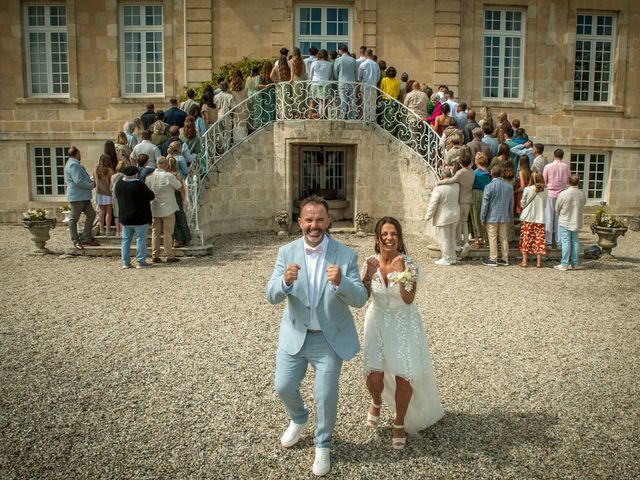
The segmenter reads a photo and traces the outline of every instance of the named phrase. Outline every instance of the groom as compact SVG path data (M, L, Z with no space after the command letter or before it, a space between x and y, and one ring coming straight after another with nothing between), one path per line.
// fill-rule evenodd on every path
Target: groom
M280 248L275 268L266 288L267 299L273 305L289 299L281 321L275 378L276 390L291 419L289 426L281 437L281 444L286 448L296 444L310 421L308 408L303 402L299 389L309 363L315 369L314 396L316 410L315 457L312 472L320 477L330 471L329 449L337 414L339 376L343 360L354 358L360 347L349 306L360 308L367 302L367 292L360 279L356 253L328 236L326 232L331 222L326 201L317 195L302 200L298 222L304 236Z

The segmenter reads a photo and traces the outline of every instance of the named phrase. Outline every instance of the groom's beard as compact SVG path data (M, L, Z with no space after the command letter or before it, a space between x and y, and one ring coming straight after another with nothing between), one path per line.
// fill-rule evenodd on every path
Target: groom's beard
M324 236L327 232L324 232L320 229L312 229L310 228L304 231L304 237L306 242L309 246L314 247L318 245L324 240ZM318 232L322 232L322 235L317 239L313 238L309 236L311 233L316 233Z

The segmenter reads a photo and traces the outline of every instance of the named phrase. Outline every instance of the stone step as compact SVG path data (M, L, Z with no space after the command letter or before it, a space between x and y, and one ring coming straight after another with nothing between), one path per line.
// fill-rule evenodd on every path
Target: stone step
M121 253L120 245L114 245L86 246L85 245L84 250L77 250L70 247L66 250L67 254L79 256L102 257L120 257ZM213 245L208 244L203 246L197 245L192 245L185 247L179 247L173 249L176 257L195 257L212 255L213 251ZM135 246L132 246L131 251L132 258L135 256ZM103 238L105 237L98 237L98 241ZM149 250L149 255L152 253Z

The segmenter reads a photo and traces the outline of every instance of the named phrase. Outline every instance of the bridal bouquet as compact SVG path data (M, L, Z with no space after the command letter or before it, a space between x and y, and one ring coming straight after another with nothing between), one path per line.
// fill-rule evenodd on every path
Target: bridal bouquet
M411 292L415 284L417 277L415 269L408 266L403 272L392 272L387 275L387 277L391 283L395 283L402 284L405 291Z

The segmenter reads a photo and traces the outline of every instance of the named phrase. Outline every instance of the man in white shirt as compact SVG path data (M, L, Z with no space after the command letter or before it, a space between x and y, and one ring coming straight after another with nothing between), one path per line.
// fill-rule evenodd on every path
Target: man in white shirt
M360 55L359 57L356 61L358 66L362 64L366 59L367 46L361 46L360 49Z
M583 191L579 187L580 178L578 174L573 174L569 177L568 188L559 194L555 207L555 211L558 217L562 256L560 264L553 267L559 270L564 271L578 268L579 246L579 233L583 226L583 220L584 206L586 202L586 197Z
M436 235L439 246L441 250L441 258L434 263L440 266L449 266L455 264L457 259L455 248L456 245L455 236L456 227L460 219L460 208L459 201L460 185L456 183L438 185L433 189L425 218L427 220L433 219L433 224L436 230ZM442 176L446 179L453 177L450 169L445 169Z
M358 76L359 81L362 83L363 95L363 118L365 121L374 122L376 115L376 90L375 88L380 79L380 68L377 63L373 60L373 51L369 48L366 52L366 60L359 65Z
M309 55L308 57L304 59L305 68L305 72L307 76L308 80L309 72L310 74L312 64L317 60L318 48L314 47L316 46L311 46L309 49Z
M449 104L450 106L450 111L452 115L455 115L457 111L458 107L458 103L454 100L454 93L451 89L445 94L446 98L445 103Z
M151 168L156 168L156 162L157 158L161 156L160 149L154 144L150 142L151 136L151 132L146 130L141 133L142 141L134 147L130 157L137 162L138 154L146 154L149 158L147 166Z

